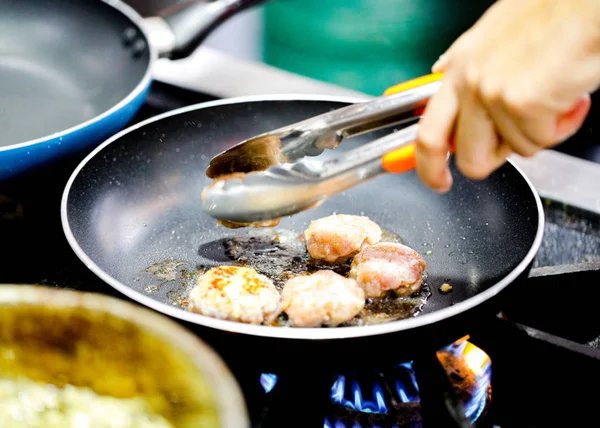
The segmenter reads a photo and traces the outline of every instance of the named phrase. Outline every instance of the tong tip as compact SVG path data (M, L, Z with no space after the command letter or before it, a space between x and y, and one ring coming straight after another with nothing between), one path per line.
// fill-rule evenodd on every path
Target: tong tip
M205 174L210 178L217 179L235 173L246 173L265 170L272 166L281 164L285 162L285 157L281 151L281 140L276 136L270 133L257 136L239 143L211 159Z

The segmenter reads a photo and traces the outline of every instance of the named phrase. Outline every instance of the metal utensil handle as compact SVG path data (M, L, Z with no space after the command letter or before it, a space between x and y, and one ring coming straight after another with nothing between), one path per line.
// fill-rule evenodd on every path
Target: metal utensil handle
M329 197L382 175L387 172L382 163L382 156L389 152L412 146L417 134L418 125L413 125L388 135L351 151L337 158L321 163L321 172L311 189L313 195L312 200L322 200L324 196Z
M439 89L441 85L440 75L428 75L405 83L392 88L395 92L391 95L383 96L366 102L354 104L321 115L304 122L306 130L325 135L331 135L334 131L338 136L339 140L402 123L420 117L428 101Z
M418 125L416 124L392 133L361 146L343 155L323 163L321 178L326 178L334 176L349 170L355 169L372 162L376 160L381 163L381 158L385 155L391 152L396 151L411 144L415 141L417 135ZM372 177L363 177L367 179Z
M172 34L172 44L168 52L163 52L163 56L167 56L172 59L179 59L189 56L204 39L221 23L238 12L248 8L265 2L267 0L191 0L184 3L174 5L161 12L162 18Z

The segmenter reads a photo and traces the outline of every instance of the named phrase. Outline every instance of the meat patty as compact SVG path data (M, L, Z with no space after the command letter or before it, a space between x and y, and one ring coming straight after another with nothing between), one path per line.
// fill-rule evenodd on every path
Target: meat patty
M283 307L289 318L292 325L298 327L318 327L322 325L333 327L350 320L362 310L365 304L365 292L360 288L355 280L346 278L329 270L321 270L307 276L298 276L291 279L285 284L282 294L283 300Z
M312 221L304 234L308 252L313 258L326 261L331 263L336 262L342 262L351 257L361 250L366 245L372 245L378 243L381 239L382 233L379 226L368 218L363 216L347 215L333 215Z
M418 291L422 284L424 271L426 267L426 261L414 250L402 244L385 242L363 248L355 257L351 266L350 277L355 279L364 290L368 297L380 297L389 291L393 291L400 296L408 295Z
M245 267L221 266L208 270L205 274L198 278L198 283L190 293L188 310L216 318L254 324L270 324L282 311L281 296L269 278L258 273L253 269Z

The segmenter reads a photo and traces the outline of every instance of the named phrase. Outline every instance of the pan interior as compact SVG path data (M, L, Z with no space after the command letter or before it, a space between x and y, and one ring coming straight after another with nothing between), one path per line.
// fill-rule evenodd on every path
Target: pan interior
M136 88L146 72L150 59L149 51L147 46L133 54L133 45L125 46L124 34L137 28L133 22L115 8L102 1L56 0L49 2L42 0L24 1L0 0L0 105L0 128L2 132L0 147L19 143L57 133L84 122L106 111L121 101ZM139 41L142 33L135 30Z
M317 101L282 101L273 100L226 104L183 112L149 123L122 136L103 148L87 162L75 177L69 191L66 212L69 227L82 251L106 274L140 294L170 305L184 288L187 275L197 269L231 262L223 248L223 242L231 237L248 234L248 229L231 230L216 225L215 220L204 214L200 207L200 193L209 182L204 173L210 158L234 144L251 136L345 105L339 102ZM425 257L427 264L428 283L432 293L421 313L430 313L472 297L495 284L516 268L528 254L534 242L540 221L534 195L525 178L509 163L483 182L472 182L462 177L452 165L455 184L450 193L440 196L424 186L414 173L384 176L337 195L318 207L282 220L280 228L298 233L303 231L310 221L334 213L365 215L395 234ZM384 132L346 140L337 150L323 156L333 156L362 144ZM454 290L446 295L437 291L443 283L450 283ZM203 316L196 316L197 322L202 323Z

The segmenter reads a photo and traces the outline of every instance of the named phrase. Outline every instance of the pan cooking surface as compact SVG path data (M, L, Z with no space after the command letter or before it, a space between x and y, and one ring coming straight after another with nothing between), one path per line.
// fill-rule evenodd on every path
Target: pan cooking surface
M0 130L0 147L20 143L54 134L81 124L107 111L128 96L142 80L150 62L150 52L145 49L134 54L131 48L124 43L124 32L135 28L135 24L117 8L103 1L59 0L30 0L26 1L0 0Z
M172 260L160 261L150 266L135 280L150 284L143 289L148 294L160 292L162 287L168 287L166 297L171 304L182 308L187 309L189 293L196 284L197 278L213 266L226 265L248 266L272 279L276 288L281 292L286 281L294 276L317 271L323 269L329 269L343 276L348 276L351 261L339 264L328 264L312 259L307 253L305 244L298 233L280 228L234 232L231 237L207 243L202 250L205 258L211 260L211 264L192 266L184 260ZM368 299L364 310L351 320L341 326L356 326L374 324L407 318L418 314L432 293L426 279L420 291L410 296L402 297L388 297L380 299ZM402 242L401 238L385 230L381 242ZM283 313L276 321L275 326L288 326L287 317Z
M211 266L233 262L223 249L224 242L249 233L244 229L225 229L201 211L200 194L209 181L204 172L210 159L233 144L257 134L343 106L340 102L314 101L280 101L274 100L223 104L204 109L191 110L149 123L122 136L104 147L86 162L68 187L68 198L65 211L69 229L81 251L100 271L142 296L177 308L183 299L181 277L191 287L195 271ZM316 208L282 220L278 228L296 233L302 233L312 220L337 212L365 216L402 238L403 243L417 250L427 261L427 281L432 293L418 319L476 296L506 277L528 256L532 260L531 247L540 240L538 233L541 224L538 201L526 181L512 165L506 165L483 182L472 182L463 178L451 164L455 182L452 192L440 196L424 186L414 173L384 176L335 196ZM384 134L380 132L346 141L339 148L324 155L332 157ZM446 295L437 291L443 283L450 283L454 290ZM209 323L204 316L192 314L195 323ZM401 326L407 320L389 323Z
M92 101L84 91L74 83L70 77L60 70L52 70L50 66L15 58L4 58L0 56L0 94L3 104L11 107L2 110L0 117L0 127L3 135L0 141L0 147L33 139L75 126L92 118L102 112L97 110Z

